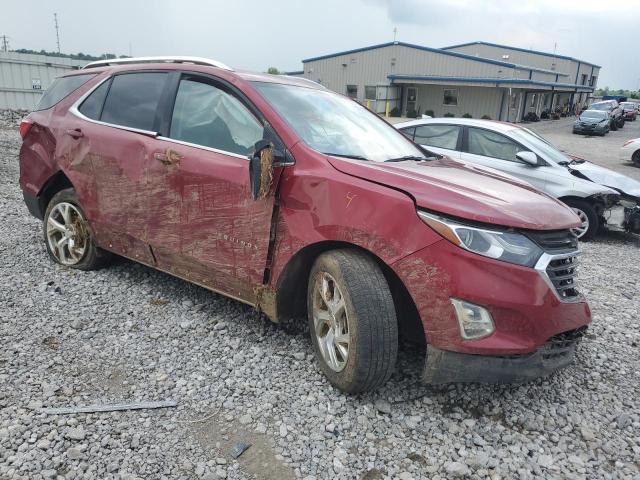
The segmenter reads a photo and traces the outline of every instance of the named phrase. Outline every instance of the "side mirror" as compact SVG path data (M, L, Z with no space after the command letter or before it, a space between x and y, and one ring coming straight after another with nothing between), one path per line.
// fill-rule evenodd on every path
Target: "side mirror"
M516 158L528 165L531 166L538 166L538 158L536 154L530 151L522 151L517 153L516 154Z
M273 181L273 175L274 163L278 164L284 159L284 155L274 147L270 141L266 140L259 140L254 147L254 152L249 158L249 172L251 193L253 200L264 199L270 194Z

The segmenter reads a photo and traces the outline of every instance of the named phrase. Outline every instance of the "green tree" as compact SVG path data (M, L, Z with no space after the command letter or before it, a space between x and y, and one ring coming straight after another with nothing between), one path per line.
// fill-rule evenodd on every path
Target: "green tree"
M274 67L270 67L267 69L267 73L270 74L276 75L280 75L282 73L277 69L279 68Z

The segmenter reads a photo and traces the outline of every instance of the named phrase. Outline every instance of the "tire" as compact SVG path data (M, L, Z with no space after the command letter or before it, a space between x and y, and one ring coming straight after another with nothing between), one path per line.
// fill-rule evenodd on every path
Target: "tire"
M618 130L618 126L616 121L614 119L611 123L610 128L611 131L616 131Z
M621 118L618 122L618 128L620 128L620 129L624 128L625 122L624 118Z
M316 357L321 369L333 386L346 393L355 393L373 390L385 383L394 371L398 347L398 325L393 301L389 286L381 270L373 259L355 250L344 249L325 252L317 258L310 272L307 297L307 308L310 333ZM340 335L345 341L335 340L335 334Z
M581 229L573 229L580 241L589 241L593 239L599 230L600 222L596 210L589 202L578 199L566 199L568 200L563 200L565 204L571 208L582 220L588 222L586 231L577 231Z
M637 151L632 154L632 161L636 167L640 167L640 150Z
M56 193L49 202L43 220L43 232L46 249L51 259L58 264L81 270L94 270L104 266L111 255L98 247L95 242L84 212L80 204L74 189L70 188ZM54 244L62 242L62 247L55 248Z

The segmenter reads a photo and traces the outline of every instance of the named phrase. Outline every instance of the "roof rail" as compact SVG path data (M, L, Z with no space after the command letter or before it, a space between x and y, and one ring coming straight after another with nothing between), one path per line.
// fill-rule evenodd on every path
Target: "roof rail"
M100 60L88 63L82 69L102 67L112 65L140 64L141 63L188 63L198 65L202 65L211 66L227 70L233 70L229 67L221 62L205 58L185 56L153 56L149 57L144 57L124 58Z

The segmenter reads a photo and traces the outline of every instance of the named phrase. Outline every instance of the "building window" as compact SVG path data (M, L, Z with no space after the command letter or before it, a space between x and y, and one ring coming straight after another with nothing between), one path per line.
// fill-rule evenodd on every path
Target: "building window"
M407 113L414 112L416 111L417 103L417 88L415 87L407 87L407 94L406 111Z
M457 95L458 97L458 90L456 89L444 89L444 97L443 104L449 106L457 106L458 104Z
M346 93L348 97L355 99L357 99L358 94L358 90L357 85L347 85L346 88Z
M530 98L530 107L536 107L537 95L536 93L533 93Z
M365 86L365 100L376 100L376 86Z
M588 75L586 74L582 74L582 83L580 84L585 85L587 84Z
M591 76L590 85L591 86L595 86L597 82L597 76Z

